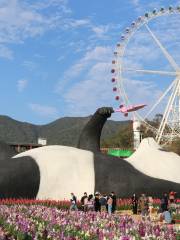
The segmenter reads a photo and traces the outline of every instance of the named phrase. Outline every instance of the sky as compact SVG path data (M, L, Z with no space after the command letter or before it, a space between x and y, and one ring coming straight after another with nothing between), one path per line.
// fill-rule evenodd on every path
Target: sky
M107 106L118 107L120 103L115 100L115 95L112 90L111 75L113 52L123 32L135 20L146 12L162 6L178 6L180 2L165 0L90 0L9 0L0 0L0 62L1 76L0 115L6 115L17 120L38 124L46 124L64 116L87 116L95 112L98 107ZM123 65L132 68L172 71L171 67L144 28L142 28L134 35L127 48ZM143 76L139 74L125 73L124 78L126 92L133 104L144 103L152 105L165 90L171 81L172 77ZM180 45L179 31L180 16L165 16L151 22L150 26L178 63L180 59L178 52ZM115 120L123 120L116 113Z

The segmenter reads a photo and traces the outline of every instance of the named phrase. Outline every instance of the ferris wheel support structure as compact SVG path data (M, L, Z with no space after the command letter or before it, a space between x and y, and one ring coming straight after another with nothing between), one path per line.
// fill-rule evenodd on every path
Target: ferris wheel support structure
M175 81L176 83L173 91L169 99L168 103L164 112L162 120L156 136L156 139L159 144L161 139L161 138L167 123L169 115L172 109L174 102L176 96L179 95L179 90L180 78L177 78ZM180 111L178 112L178 116L180 116ZM179 110L180 110L180 108L178 108ZM178 120L180 120L179 118ZM176 117L176 114L175 115ZM178 124L179 126L179 123Z

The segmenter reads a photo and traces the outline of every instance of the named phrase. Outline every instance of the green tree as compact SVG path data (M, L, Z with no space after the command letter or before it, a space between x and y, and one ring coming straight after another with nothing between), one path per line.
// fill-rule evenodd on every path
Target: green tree
M104 139L101 143L101 147L109 147L107 148L114 147L129 149L132 149L133 147L133 134L132 123L129 123L129 124L122 127L117 133L117 134L109 138Z
M166 150L174 152L178 154L179 156L180 154L180 138L177 138L177 139L173 141L173 142L169 144L165 147L166 149Z

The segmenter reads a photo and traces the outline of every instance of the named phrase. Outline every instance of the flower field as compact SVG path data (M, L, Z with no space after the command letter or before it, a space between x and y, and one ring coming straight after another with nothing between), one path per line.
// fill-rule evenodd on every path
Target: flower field
M15 239L22 240L34 239L39 240L43 240L47 239L54 240L58 239L67 240L117 240L141 240L139 239L153 240L157 239L162 240L179 240L180 238L179 225L165 225L154 222L150 222L149 220L143 221L136 220L131 216L117 214L109 215L106 213L101 213L89 212L85 213L81 211L70 212L67 209L69 205L69 201L56 201L24 200L16 200L10 199L8 200L1 200L0 205L0 239L7 239L11 240Z
M138 239L158 239L177 240L177 229L172 226L159 225L155 223L147 222L135 221L129 216L113 215L109 216L108 214L91 212L85 213L80 211L74 212L70 212L66 210L61 210L56 208L39 205L33 205L29 206L21 205L14 205L12 206L0 205L0 213L1 237L5 237L6 234L9 239L56 239L68 239L66 240L75 239L97 239L101 240L110 239L114 240L119 239L123 240Z
M6 205L10 206L11 205L22 205L20 204L27 205L40 205L52 207L56 207L60 209L69 209L70 205L70 201L66 200L61 201L53 200L42 200L18 199L0 199L0 205ZM128 199L117 199L117 210L130 210L131 208L131 199L127 198ZM153 203L154 207L159 207L160 205L160 199L153 199ZM180 206L180 199L177 199L176 201ZM77 204L80 208L80 202L79 202Z

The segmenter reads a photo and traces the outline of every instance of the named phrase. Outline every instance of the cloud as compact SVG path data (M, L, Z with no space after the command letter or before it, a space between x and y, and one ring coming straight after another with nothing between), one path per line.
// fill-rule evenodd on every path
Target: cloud
M44 4L40 4L40 1L37 1L35 5L25 2L18 0L11 0L7 1L0 1L0 44L13 43L18 43L24 41L24 39L31 37L35 37L41 35L45 32L52 28L57 27L60 20L65 14L61 11L62 12L41 11L47 8L49 8L56 5L61 3L60 7L63 6L64 1L47 1L46 0Z
M27 87L28 81L27 79L21 79L19 80L18 80L17 84L17 88L19 92L21 92Z
M138 14L143 15L146 13L144 12L150 11L154 9L160 9L164 4L164 0L160 0L156 1L157 0L152 1L152 0L151 1L141 0L129 0L129 1L133 7L133 8Z
M35 103L30 103L29 106L32 111L37 114L41 116L50 117L54 117L58 116L58 111L56 107L46 105L42 105Z
M63 80L58 83L58 92L63 98L66 104L66 113L74 115L86 115L91 113L98 107L105 105L111 105L110 102L113 98L113 95L111 89L111 85L110 80L111 76L110 72L111 64L110 60L112 56L112 48L109 46L96 46L95 48L88 51L84 54L81 59L77 62L66 72L65 72Z
M107 47L101 46L96 46L95 48L87 51L82 58L68 69L60 79L57 84L55 88L56 93L62 94L62 93L64 90L69 84L69 83L73 83L79 75L84 74L82 73L87 74L87 72L92 66L98 62L105 61L109 63L110 58L111 60L112 52L112 48L108 46Z
M110 63L103 62L99 62L94 65L93 66L88 73L85 79L77 83L64 94L64 98L67 104L67 111L72 113L72 115L86 115L91 113L95 111L95 109L102 106L106 106L111 105L112 96L112 92L110 88L111 86L109 79L110 79L110 73L109 71L110 67Z
M0 44L0 57L10 60L12 60L14 56L13 57L13 52L7 47L3 45Z
M140 0L130 0L133 5L135 6L139 6L140 2Z
M74 28L85 26L90 26L90 20L88 19L71 19L69 23L70 26Z
M140 0L129 0L133 7L133 8L135 11L136 12L139 14L144 14L145 9L145 5L142 4L142 1L140 4Z
M68 6L68 0L46 0L42 1L38 0L34 2L17 0L11 0L7 1L0 1L0 43L6 53L0 54L0 56L7 56L6 59L13 59L13 52L6 46L9 44L18 44L23 43L26 39L33 38L37 37L42 35L48 31L55 29L62 31L68 31L74 29L80 29L85 28L89 36L88 45L86 40L81 38L77 45L77 41L74 41L75 52L81 52L85 50L89 47L94 47L98 40L104 40L110 38L111 31L115 26L112 24L99 25L93 22L91 18L74 19L71 15L72 15L71 10Z
M34 56L35 58L40 59L44 59L45 57L45 56L38 53L35 53Z
M90 17L82 18L83 19L66 18L64 21L63 29L68 30L72 30L86 29L88 36L89 36L88 39L89 44L96 42L100 40L104 41L107 40L111 40L111 36L116 33L117 37L118 36L118 32L117 31L119 30L120 24L109 23L107 24L97 24L97 22L94 22L91 16ZM87 38L85 42L87 45Z
M22 65L28 69L30 71L32 71L36 69L37 68L37 64L34 62L27 60L25 60Z
M110 25L101 25L97 26L92 26L91 28L94 33L95 33L97 38L101 38L105 37L105 34L107 34L110 28Z
M38 0L30 6L32 7L32 8L36 10L43 10L49 8L55 8L56 10L60 10L62 12L66 14L68 14L72 13L71 9L67 6L68 4L68 0L42 0L44 1L40 0Z
M95 48L91 50L86 52L85 56L82 58L81 62L94 61L94 60L97 61L108 61L112 55L112 48L109 46L96 46Z

